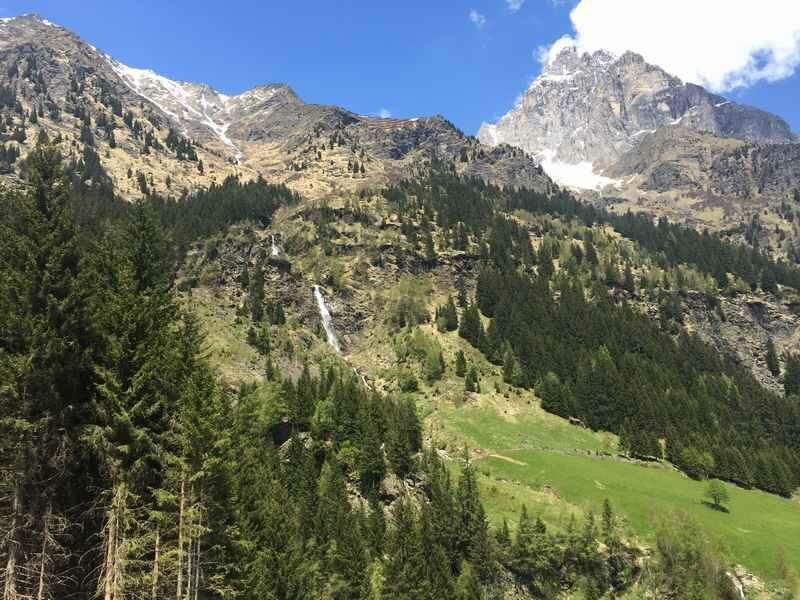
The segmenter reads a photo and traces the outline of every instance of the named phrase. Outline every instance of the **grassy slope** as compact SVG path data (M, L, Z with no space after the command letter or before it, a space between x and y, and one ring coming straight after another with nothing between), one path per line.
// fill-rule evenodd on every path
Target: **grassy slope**
M617 436L585 430L542 410L532 393L503 386L498 368L491 366L454 333L439 334L431 327L427 330L436 335L447 354L461 347L484 374L481 381L482 393L462 400L457 391L464 382L450 373L434 387L420 404L426 415L426 427L440 446L446 446L453 452L466 445L473 449L482 478L481 483L490 518L495 524L506 518L514 524L523 503L552 526L564 527L569 517L590 510L599 513L607 497L626 520L631 532L648 543L653 541L655 524L660 516L676 510L687 512L726 548L731 559L764 578L772 579L777 576L778 554L782 548L789 565L800 565L800 504L769 494L727 485L731 497L729 514L713 510L702 502L706 484L692 480L670 467L657 464L642 465L621 459L617 454Z
M709 532L725 544L732 559L748 567L758 574L770 578L777 576L776 567L779 548L783 547L790 564L800 564L800 507L797 503L758 491L744 490L731 485L727 485L731 498L728 514L710 508L702 502L706 484L694 481L671 469L656 466L646 467L617 460L567 455L538 451L524 450L508 452L507 456L520 464L493 457L486 457L479 462L480 468L494 478L512 480L536 490L548 485L557 490L566 501L590 506L596 511L600 510L604 498L608 498L627 519L632 528L647 541L653 541L654 524L660 516L671 511L680 510L690 514Z
M424 327L442 346L448 367L443 380L421 387L417 402L425 419L426 434L440 447L447 448L453 457L465 446L469 446L482 474L480 481L490 520L497 525L505 516L513 526L523 504L553 527L563 528L572 515L580 517L588 508L597 511L607 496L628 522L632 533L651 542L655 517L678 508L690 513L730 548L731 557L759 575L770 578L775 575L777 549L784 547L789 564L800 565L800 505L758 492L731 489L731 514L714 512L701 503L705 485L690 480L669 468L654 466L647 468L611 458L616 452L616 436L587 431L543 411L532 393L510 388L502 383L500 371L454 333L442 334L429 325ZM209 295L207 290L197 290L188 302L197 308L209 334L214 362L231 381L245 381L259 376L262 361L246 342L246 323L236 324L233 306ZM353 340L349 357L352 365L360 367L380 390L395 392L398 369L391 341L391 331L377 318ZM290 324L278 337L290 336L298 349L309 344L326 353L329 349L309 331L308 313L294 314L288 309ZM480 372L482 394L464 395L462 379L453 375L453 357L460 348ZM433 288L441 293L429 300L429 308L444 302L441 290L453 289L447 281L436 281L432 274ZM418 364L406 364L400 369L421 372ZM289 223L281 223L282 231L289 231ZM347 264L354 258L338 259Z

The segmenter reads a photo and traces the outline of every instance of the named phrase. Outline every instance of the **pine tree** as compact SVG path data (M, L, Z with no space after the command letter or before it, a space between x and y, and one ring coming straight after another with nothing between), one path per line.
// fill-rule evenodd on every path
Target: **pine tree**
M455 362L455 374L459 377L465 377L467 368L466 360L463 350L456 351Z
M270 318L271 322L275 325L282 325L286 323L286 320L282 303L278 302L273 305L272 313Z
M636 286L634 277L629 263L625 265L622 285L623 289L633 295L636 291Z
M426 557L425 550L421 546L420 539L413 508L409 500L402 497L398 502L394 514L394 523L389 533L387 546L388 556L385 565L383 592L384 597L402 600L414 600L423 597L424 584L426 579L424 574Z
M366 532L368 543L372 556L377 557L382 556L384 551L384 542L387 526L383 507L379 499L377 490L373 487L369 493L368 498L369 511L367 516L366 525Z
M454 302L452 296L448 296L448 299L445 305L438 307L436 313L437 326L440 331L444 332L448 332L457 330L459 326L457 310Z
M518 361L509 344L506 349L503 355L503 381L509 384L518 386L522 386L522 371Z
M465 379L465 392L479 392L479 384L477 371L474 366L470 366L469 370Z
M382 418L381 409L376 399L374 398L362 405L361 430L359 449L359 467L362 489L369 491L375 489L383 479L386 470L384 462L382 446L382 430L385 425Z
M257 260L254 272L250 278L250 282L248 302L252 319L255 323L260 323L263 318L264 288L264 275L263 266L260 260Z
M783 383L784 391L787 396L792 395L800 395L800 357L794 354L790 354L786 359L785 368L783 379L784 379Z
M768 267L762 271L761 276L761 287L763 291L769 293L774 294L778 291L777 280L774 272L772 268Z
M457 535L456 546L460 555L470 560L477 571L479 579L485 583L491 582L496 578L497 566L494 542L490 534L483 506L480 500L476 474L470 460L469 455L465 452L463 467L456 492Z
M459 275L456 283L457 297L457 302L459 307L463 308L467 306L468 301L465 281L463 275Z
M28 187L24 193L13 193L3 199L0 222L0 331L2 336L0 358L0 443L0 492L9 516L4 519L0 555L6 597L48 597L58 595L58 585L64 582L65 557L59 550L60 536L71 524L64 515L71 510L72 486L88 485L86 467L74 461L79 453L82 417L90 410L98 380L94 368L102 345L94 325L92 310L102 285L83 253L69 205L68 184L61 168L61 157L55 147L41 145L34 148L26 159Z
M780 366L773 339L769 338L767 342L766 359L767 369L776 377L780 375Z
M485 335L477 305L473 303L469 305L465 308L459 329L459 335L477 348L481 348L484 340Z
M483 589L474 569L468 561L463 561L460 569L460 573L455 586L455 598L458 600L483 600Z

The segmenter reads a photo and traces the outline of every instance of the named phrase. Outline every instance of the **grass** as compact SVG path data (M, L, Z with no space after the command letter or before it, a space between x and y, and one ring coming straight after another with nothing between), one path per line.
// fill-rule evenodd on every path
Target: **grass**
M260 377L263 367L263 361L253 347L247 343L247 324L236 324L235 311L225 307L220 299L215 297L208 288L199 287L192 290L191 295L185 295L184 303L194 311L202 325L211 364L215 367L224 381L234 384L251 381Z
M624 515L632 529L646 542L654 542L654 524L659 516L678 510L688 513L725 546L731 559L747 567L760 576L770 579L778 576L777 568L779 549L783 548L789 564L800 565L800 504L759 491L743 489L726 484L730 494L729 513L713 510L703 503L706 484L692 480L669 468L656 465L644 466L613 459L570 455L531 450L505 452L504 458L488 456L477 460L478 468L490 479L513 483L531 490L552 489L568 503L600 512L604 498L608 498L618 512ZM493 510L491 497L487 497L487 508Z
M519 408L516 404L501 415L494 409L481 403L459 407L448 407L438 410L437 421L461 434L464 444L476 446L488 451L505 453L514 450L537 449L573 453L586 453L613 452L616 443L613 436L595 433L583 428L567 424L563 419L549 414L539 408L535 400L531 405Z
M439 384L440 394L432 393L420 405L426 413L425 428L439 446L447 447L453 455L466 445L471 448L480 474L479 481L489 520L496 526L505 518L513 528L523 504L552 527L563 528L572 515L579 517L590 509L600 514L604 499L608 498L627 524L627 529L645 544L652 545L655 540L655 525L660 517L680 510L695 518L709 534L720 542L731 560L767 580L779 579L778 558L782 551L789 565L800 565L800 503L755 490L746 490L725 483L730 495L729 513L714 510L704 503L705 483L692 480L667 465L630 463L616 456L617 437L607 433L599 433L571 425L565 420L543 411L533 393L501 386L499 391L495 388L499 373L454 334L443 336L442 344L450 354L460 346L485 374L481 382L483 393L465 398L456 391L462 383L449 377Z

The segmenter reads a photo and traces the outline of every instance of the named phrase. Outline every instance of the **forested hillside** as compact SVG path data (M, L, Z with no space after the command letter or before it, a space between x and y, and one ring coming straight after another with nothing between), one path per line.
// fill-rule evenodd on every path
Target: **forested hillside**
M669 460L694 478L715 477L789 496L800 482L800 412L797 395L768 392L748 373L687 332L679 335L668 302L679 302L678 274L733 294L739 280L765 287L764 273L774 273L776 289L796 282L795 270L711 236L697 236L680 228L586 210L565 195L550 198L458 178L442 164L421 179L347 200L366 203L343 214L260 180L244 184L234 179L179 201L153 196L131 205L82 186L55 148L43 142L25 159L25 187L3 194L0 204L0 566L4 600L31 598L351 598L355 599L623 597L736 598L726 558L695 524L659 525L657 545L646 550L610 503L556 528L524 509L515 519L491 526L470 448L441 449L426 429L418 392L454 369L468 393L477 393L483 383L474 358L446 356L423 324L464 340L500 368L507 389L536 390L546 410L619 435L623 450L636 457ZM332 351L320 358L291 343L312 331L293 302L277 303L264 273L304 286L303 259L286 264L248 253L232 270L204 278L213 286L234 285L246 301L235 311L262 369L257 380L232 384L215 369L190 292L202 284L186 276L200 246L204 265L233 264L219 239L240 224L265 230L280 210L292 213L296 226L313 228L313 235L285 240L286 249L311 253L324 268L313 274L351 302L356 292L334 268L336 258L356 251L338 245L337 218L366 226L397 221L398 244L377 248L364 272L388 270L389 254L409 252L402 292L387 299L380 314L394 340L400 375L363 378ZM413 281L456 255L472 262L434 315ZM648 282L644 252L662 265L651 285L666 295L662 318L654 321L628 303ZM597 225L610 226L643 254L611 261L610 236ZM717 258L703 262L709 247Z
M477 280L474 304L466 305L458 333L503 368L505 382L524 387L537 386L544 408L565 417L579 417L592 428L620 433L622 446L639 457L665 457L694 477L713 476L789 496L800 483L800 399L795 395L782 396L764 391L747 371L729 362L696 337L684 332L674 338L669 330L631 308L626 301L615 302L607 288L617 286L632 294L638 289L630 264L599 264L591 233L579 239L546 240L536 251L516 221L491 210L494 204L580 218L585 223L608 222L620 233L657 255L663 265L687 264L713 277L723 292L733 276L755 287L759 281L753 274L761 271L761 286L771 290L797 282L800 271L706 233L701 235L662 220L657 226L644 217L614 217L581 205L567 196L550 200L530 192L508 192L444 175L389 192L399 211L430 215L458 247L466 247L472 234L485 259ZM491 319L485 328L478 312ZM560 260L558 272L554 269L553 258Z

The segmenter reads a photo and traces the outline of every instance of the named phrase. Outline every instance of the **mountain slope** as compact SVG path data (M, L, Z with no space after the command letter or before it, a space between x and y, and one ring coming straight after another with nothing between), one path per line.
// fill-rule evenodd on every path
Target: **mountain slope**
M776 256L795 259L800 255L800 237L794 216L800 209L800 144L785 121L778 116L725 99L696 85L685 83L630 51L619 57L601 51L581 54L574 48L565 48L523 94L518 105L495 124L483 124L477 137L486 144L513 144L539 159L546 173L562 185L578 190L587 201L598 202L615 212L642 212L699 228L726 232L739 241L757 244Z
M84 145L93 146L115 189L126 197L136 197L146 190L175 195L205 187L235 173L248 180L260 176L272 182L284 183L315 198L394 182L435 160L454 161L459 172L509 185L548 188L549 182L535 162L512 147L486 148L441 117L398 120L357 115L339 107L304 103L287 84L264 84L234 96L224 95L205 84L174 81L148 70L129 67L82 41L78 36L33 14L0 21L0 87L3 91L2 115L11 133L3 138L23 157L43 130L52 138L60 134L64 153L79 161Z
M780 143L793 141L795 137L786 122L780 118L752 107L741 105L709 92L699 86L685 83L656 66L650 65L639 55L632 52L616 57L607 52L581 53L574 47L564 49L531 84L515 107L495 124L483 124L477 137L487 144L509 143L552 162L574 164L589 161L598 173L640 143L642 136L664 127L680 127L688 131L710 133L720 137L741 139L750 142Z

